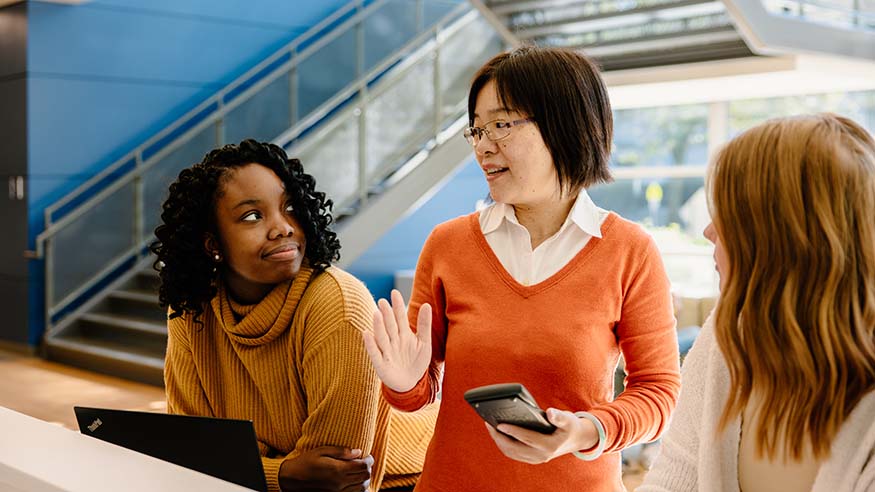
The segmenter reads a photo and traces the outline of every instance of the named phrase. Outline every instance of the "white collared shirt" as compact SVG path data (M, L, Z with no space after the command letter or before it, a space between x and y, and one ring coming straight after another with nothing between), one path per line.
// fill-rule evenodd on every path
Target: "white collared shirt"
M488 243L506 271L518 282L523 285L533 285L545 280L559 271L585 246L591 237L601 237L601 225L610 213L596 206L588 195L585 190L581 190L564 223L556 233L532 250L531 245L531 238L527 229L518 222L514 209L511 205L495 202L481 211L479 218L480 227Z

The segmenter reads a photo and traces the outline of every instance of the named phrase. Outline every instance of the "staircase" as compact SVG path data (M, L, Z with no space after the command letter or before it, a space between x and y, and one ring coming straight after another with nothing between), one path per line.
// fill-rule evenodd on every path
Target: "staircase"
M583 2L559 1L493 1L485 3L521 42L581 49L598 60L605 71L651 67L672 64L754 56L735 28L721 0L626 0Z
M159 276L148 264L134 269L104 294L93 299L88 308L60 333L47 339L44 348L49 359L92 370L154 385L163 385L163 365L167 339L166 311L159 307L158 296Z
M484 0L483 7L520 42L580 49L598 60L605 71L612 71L790 53L811 52L875 60L875 6L868 1L804 0L605 0L591 1L569 0Z
M413 205L425 197L471 154L461 132L465 122L467 86L473 71L502 48L493 28L466 4L437 3L449 8L432 26L421 23L424 8L415 8L420 27L380 59L366 63L358 56L358 76L300 116L291 109L286 120L264 117L279 108L301 108L304 100L293 91L314 59L328 60L350 51L349 40L373 39L376 31L397 39L398 31L375 28L381 24L374 19L393 4L402 8L415 4L407 0L376 0L364 8L359 0L323 24L337 26L331 31L272 56L72 194L46 210L48 228L37 238L38 253L45 260L47 328L42 349L49 359L150 384L163 385L163 360L166 347L166 312L158 306L158 280L148 248L166 189L179 172L226 139L234 142L247 135L275 142L300 160L334 201L343 259L348 262L361 253ZM250 131L241 128L242 121L253 123ZM470 39L479 39L476 47L469 47Z

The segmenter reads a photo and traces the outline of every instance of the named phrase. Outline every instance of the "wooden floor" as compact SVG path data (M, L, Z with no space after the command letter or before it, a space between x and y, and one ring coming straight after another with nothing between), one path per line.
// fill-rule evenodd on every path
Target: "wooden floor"
M162 412L167 411L163 388L129 381L86 371L32 357L0 350L0 402L0 406L46 421L55 423L70 429L78 430L72 408L75 405ZM624 482L631 492L640 482L643 475L640 469L625 471Z
M0 350L0 401L0 405L41 420L56 423L71 429L78 429L72 407L76 405L164 412L166 408L163 388L128 381L46 361L37 357L27 356Z

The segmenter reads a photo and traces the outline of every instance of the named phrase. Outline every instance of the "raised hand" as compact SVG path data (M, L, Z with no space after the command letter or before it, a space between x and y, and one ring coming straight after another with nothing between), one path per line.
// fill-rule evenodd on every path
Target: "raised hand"
M373 333L364 333L364 340L366 349L378 376L386 386L397 392L406 392L413 388L422 377L427 369L431 358L431 305L423 304L419 309L417 321L417 332L413 333L409 326L405 303L399 291L393 290L391 294L392 304L383 299L378 300L378 308L374 314Z
M365 492L370 484L370 473L374 461L372 456L362 457L362 451L336 446L323 446L305 452L295 458L285 460L282 464L279 473L279 483L281 490L288 492L295 491Z

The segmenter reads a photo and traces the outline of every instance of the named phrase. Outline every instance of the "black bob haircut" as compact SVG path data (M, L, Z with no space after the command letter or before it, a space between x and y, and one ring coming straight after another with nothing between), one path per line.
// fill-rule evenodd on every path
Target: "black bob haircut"
M255 163L271 169L282 181L306 238L305 260L318 274L339 258L340 245L335 233L330 229L333 219L331 213L332 202L324 193L315 190L315 179L305 172L299 160L289 158L283 149L276 145L248 139L236 145L229 144L208 153L201 162L181 171L169 188L169 195L162 207L162 224L155 229L157 240L150 245L150 249L157 257L154 266L160 277L159 299L162 307L171 307L170 319L188 312L197 320L207 304L217 293L216 282L218 273L215 262L204 248L204 241L208 234L218 235L216 223L216 204L223 191L223 184L236 168Z
M574 194L593 185L613 181L609 168L613 126L612 113L607 91L596 64L581 53L566 49L525 46L495 56L480 68L474 76L468 98L469 125L474 127L474 116L477 98L485 85L494 81L500 103L506 108L533 118L553 159L563 194Z

